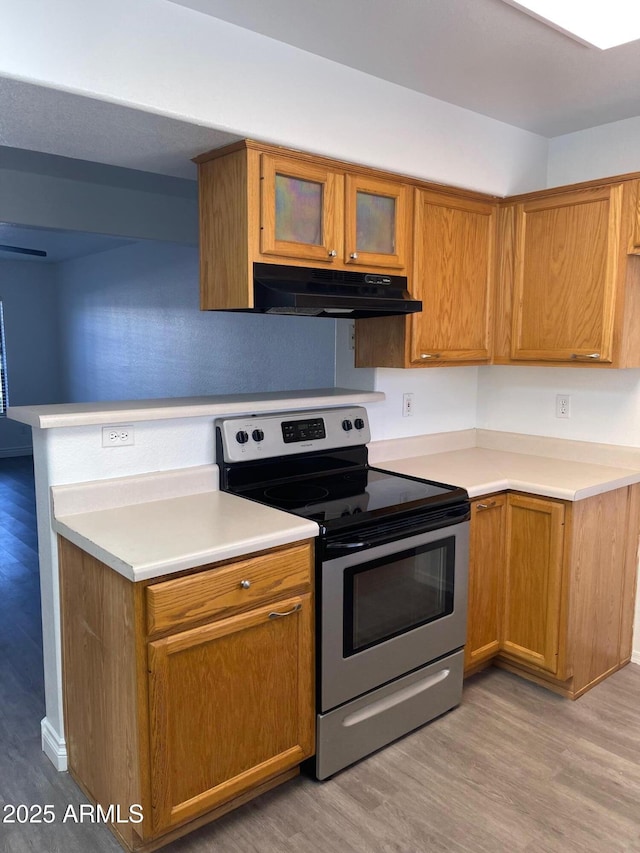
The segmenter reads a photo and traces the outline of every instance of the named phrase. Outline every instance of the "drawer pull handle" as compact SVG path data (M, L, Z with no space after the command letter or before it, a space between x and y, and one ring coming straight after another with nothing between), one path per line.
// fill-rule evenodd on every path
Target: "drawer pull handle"
M332 258L337 256L337 252L334 248L334 250L329 250L328 252L328 256Z
M269 613L269 618L272 619L281 617L285 617L293 614L301 610L302 606L299 602L290 610L285 612L281 612L273 611Z
M441 353L421 353L420 358L424 360L429 359L437 359L441 357Z
M583 358L586 359L590 359L594 360L600 358L600 353L582 354L576 353L572 353L570 358L574 360Z
M350 253L350 259L355 260L359 259L358 258L358 254L357 252L354 252Z
M251 584L250 580L242 580L240 583L241 588L245 589L249 589L251 585Z
M486 503L480 503L476 505L477 510L482 510L490 508L495 506L497 501L493 500Z

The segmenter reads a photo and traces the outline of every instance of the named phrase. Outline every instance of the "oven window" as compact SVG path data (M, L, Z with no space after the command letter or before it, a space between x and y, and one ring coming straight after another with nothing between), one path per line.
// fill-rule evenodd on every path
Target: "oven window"
M427 545L408 550L344 570L344 657L349 656L451 613L453 608L455 548L455 537L451 536Z

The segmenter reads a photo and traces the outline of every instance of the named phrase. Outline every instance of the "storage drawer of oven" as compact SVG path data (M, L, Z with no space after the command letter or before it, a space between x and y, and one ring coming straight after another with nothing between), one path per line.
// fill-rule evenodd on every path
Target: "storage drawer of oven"
M373 691L326 714L319 714L317 720L317 743L316 774L318 779L324 779L455 707L461 702L464 658L463 651L458 651Z
M148 634L153 634L208 619L222 618L289 594L309 592L311 585L311 545L305 544L278 550L204 570L191 575L151 585L146 589L147 623Z

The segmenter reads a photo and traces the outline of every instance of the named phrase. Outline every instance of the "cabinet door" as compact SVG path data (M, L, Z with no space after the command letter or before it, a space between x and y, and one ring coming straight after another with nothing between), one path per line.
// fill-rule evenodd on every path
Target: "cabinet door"
M563 503L509 493L507 504L507 546L504 619L501 649L511 657L559 676L558 663L563 571L564 523L565 509Z
M149 643L151 787L154 834L186 821L299 764L305 758L313 754L315 719L313 688L314 676L312 603L309 594L285 599L240 615Z
M432 361L487 361L490 357L490 312L495 251L496 205L428 191L417 191L415 208L413 289L415 297L423 300L423 311L412 316L412 336L411 360L415 365Z
M503 598L503 583L505 567L505 533L506 495L502 494L471 502L469 583L467 638L465 648L465 669L471 669L496 655L499 651L502 622Z
M339 240L339 232L336 215L338 183L342 178L327 168L288 158L263 154L261 160L261 253L330 263L341 255L342 244Z
M347 175L345 187L345 228L344 263L373 267L397 268L397 272L406 266L409 188L405 184L356 175Z
M515 281L513 306L512 359L527 360L608 362L612 360L614 314L620 264L625 259L620 244L623 184L557 194L518 205L515 256Z

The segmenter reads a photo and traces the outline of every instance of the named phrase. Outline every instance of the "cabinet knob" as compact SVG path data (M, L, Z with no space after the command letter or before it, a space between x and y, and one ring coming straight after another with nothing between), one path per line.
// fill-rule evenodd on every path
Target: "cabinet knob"
M328 251L328 256L331 257L335 257L337 256L337 252L335 249L333 250Z
M600 353L583 354L577 353L572 353L570 357L573 360L582 358L595 360L600 358Z
M350 258L353 260L359 259L358 258L358 253L356 252L354 252L350 254Z
M249 589L251 585L251 584L250 580L245 580L240 581L240 586L244 589Z
M441 357L441 353L421 353L420 358L424 360L429 359L437 359Z

